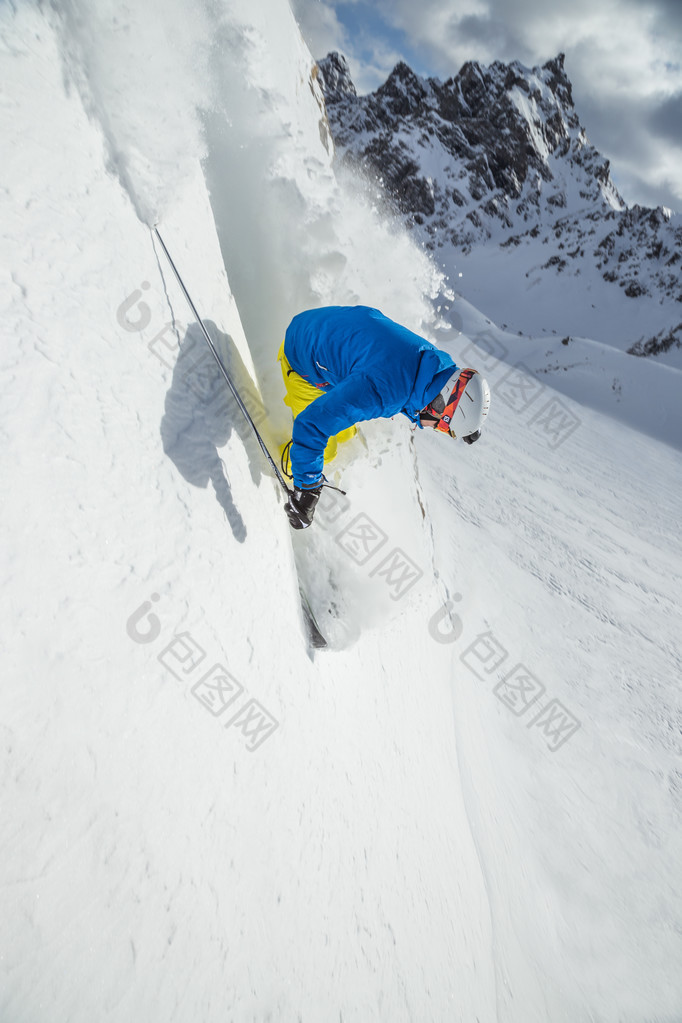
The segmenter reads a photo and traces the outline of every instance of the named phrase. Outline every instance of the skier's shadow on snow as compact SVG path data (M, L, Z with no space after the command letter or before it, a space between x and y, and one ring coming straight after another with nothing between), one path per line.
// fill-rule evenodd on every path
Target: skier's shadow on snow
M218 452L229 440L234 429L244 445L253 481L258 486L261 478L259 449L253 433L237 404L209 349L200 327L196 323L189 326L180 345L170 388L167 393L161 427L162 447L184 478L194 486L205 488L211 483L236 540L241 543L246 539L246 527L233 499L227 469ZM212 321L206 321L205 326L236 389L257 426L265 417L265 409L231 336L221 333Z

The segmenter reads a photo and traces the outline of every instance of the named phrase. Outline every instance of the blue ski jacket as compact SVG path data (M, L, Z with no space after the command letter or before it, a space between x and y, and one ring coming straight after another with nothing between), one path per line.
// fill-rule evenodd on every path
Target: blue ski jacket
M324 451L329 438L361 421L392 416L400 412L420 427L419 413L434 398L457 368L451 357L421 337L389 319L376 309L363 306L334 306L305 311L294 317L286 332L284 352L292 368L307 381L325 392L294 418L291 464L296 488L315 488L322 482Z

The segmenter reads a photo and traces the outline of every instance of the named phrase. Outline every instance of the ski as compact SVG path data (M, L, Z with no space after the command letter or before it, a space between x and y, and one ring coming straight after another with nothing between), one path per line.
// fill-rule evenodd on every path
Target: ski
M327 641L322 634L312 609L308 598L301 584L298 591L301 595L301 606L310 644L316 650L324 650L327 645Z
M328 644L319 627L305 592L299 582L299 591L303 615L309 642L314 649L322 649L326 648Z

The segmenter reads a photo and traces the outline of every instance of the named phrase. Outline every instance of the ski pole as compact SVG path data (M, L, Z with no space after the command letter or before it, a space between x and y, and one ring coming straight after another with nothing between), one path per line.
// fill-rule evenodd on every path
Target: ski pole
M263 452L275 473L277 479L288 497L291 492L269 451L231 379L199 314L179 272L156 225L153 229L160 243L177 280L194 315L201 329L212 354L226 382L240 409L253 431Z

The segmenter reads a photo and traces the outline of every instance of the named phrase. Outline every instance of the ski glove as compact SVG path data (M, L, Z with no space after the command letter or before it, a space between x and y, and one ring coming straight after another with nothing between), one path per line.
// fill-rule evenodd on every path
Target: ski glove
M474 433L463 437L464 442L470 445L477 441L481 435L481 431L478 430Z
M296 487L289 496L285 510L293 529L306 529L312 522L316 505L319 499L322 487L320 486L316 488L303 490Z

